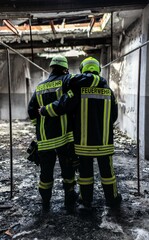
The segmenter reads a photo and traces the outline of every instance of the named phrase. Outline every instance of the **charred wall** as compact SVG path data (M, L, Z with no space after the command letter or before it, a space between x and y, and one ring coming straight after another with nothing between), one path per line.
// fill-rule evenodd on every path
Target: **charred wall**
M138 80L139 58L139 49L111 65L111 86L117 96L119 109L119 115L118 120L119 126L122 131L127 133L131 138L136 139L137 130L136 126L137 118L137 88ZM142 29L141 31L142 24L142 18L138 18L123 34L122 32L123 36L121 36L122 40L119 46L119 56L127 53L142 43Z
M16 55L12 54L13 55L10 54L10 73L11 80L10 78L11 86L11 98L12 114L12 118L15 119L25 119L27 114L26 110L27 102L27 94L26 94L28 90L27 87L27 79L29 79L30 78L28 69L28 65L23 59ZM9 117L9 109L8 78L8 68L7 55L5 54L1 54L0 57L0 119L8 119Z
M118 99L119 111L118 125L122 131L127 133L127 135L136 140L137 138L137 102L139 71L139 49L138 49L116 62L111 65L110 85L114 91ZM142 158L149 159L149 147L148 149L149 141L149 129L148 125L149 119L149 47L147 43L146 45L141 48L140 67L140 93L139 100L140 98L139 111L139 124L138 129L139 135L139 139L140 155ZM148 16L149 8L149 4L142 12L142 16L130 25L126 31L120 36L121 40L119 44L117 49L119 56L123 55L147 42L149 39L149 14Z

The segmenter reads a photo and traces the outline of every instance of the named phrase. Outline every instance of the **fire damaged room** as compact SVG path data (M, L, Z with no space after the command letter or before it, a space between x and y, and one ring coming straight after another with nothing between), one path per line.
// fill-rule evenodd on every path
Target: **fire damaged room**
M149 107L149 0L138 1L108 0L102 1L38 0L2 0L0 8L0 240L14 239L19 240L143 240L149 240Z

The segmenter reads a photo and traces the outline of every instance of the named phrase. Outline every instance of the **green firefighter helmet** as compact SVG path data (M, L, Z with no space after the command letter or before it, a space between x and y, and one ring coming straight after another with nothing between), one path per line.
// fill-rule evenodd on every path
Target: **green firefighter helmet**
M81 73L90 72L95 72L99 74L101 70L100 65L98 60L92 57L89 57L85 59L81 62L80 67L80 69Z
M49 67L50 65L50 67L55 65L60 66L64 68L68 69L68 62L66 58L67 57L61 56L63 55L59 55L57 56L56 56L52 58Z

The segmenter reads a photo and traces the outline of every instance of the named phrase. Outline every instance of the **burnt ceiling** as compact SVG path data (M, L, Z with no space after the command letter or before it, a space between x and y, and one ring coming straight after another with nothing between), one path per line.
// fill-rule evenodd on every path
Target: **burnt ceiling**
M28 1L22 0L2 0L0 10L0 49L4 48L3 42L15 49L19 49L24 53L30 53L32 48L32 53L40 53L54 51L64 51L67 49L77 47L77 49L82 50L95 51L99 49L103 46L109 46L112 42L112 30L116 36L118 35L140 16L141 16L142 10L149 1L130 1L106 1L108 0L100 1L77 1L47 0L32 0Z
M1 11L6 12L18 12L23 11L21 12L40 11L66 11L66 13L68 9L69 11L80 10L84 10L91 9L95 11L99 11L103 12L111 10L112 11L116 11L121 8L125 9L132 7L132 8L137 7L141 7L144 5L148 4L148 0L141 0L143 1L135 0L106 0L99 0L101 1L93 0L92 1L88 0L84 1L80 0L28 0L1 0Z

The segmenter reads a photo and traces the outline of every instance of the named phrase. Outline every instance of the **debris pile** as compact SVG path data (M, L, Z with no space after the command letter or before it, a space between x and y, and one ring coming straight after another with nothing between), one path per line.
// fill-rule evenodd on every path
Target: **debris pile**
M38 191L38 185L40 168L27 160L27 148L32 140L35 139L35 129L28 120L24 121L16 120L12 122L13 152L13 179L11 179L9 128L9 122L5 121L0 121L0 240L12 239L21 240L44 240L48 239L55 240L108 240L106 239L115 240L145 240L149 239L149 161L144 160L140 160L140 195L138 195L137 163L136 152L136 143L122 133L117 129L115 129L115 146L114 165L116 174L118 181L118 187L123 196L123 200L121 208L117 210L112 210L106 207L102 190L96 159L94 161L94 169L95 173L94 182L94 192L93 213L88 216L81 215L77 212L71 215L67 214L64 207L64 195L62 186L62 182L59 164L57 162L55 168L55 178L52 198L51 201L51 211L44 216L41 211L41 200ZM10 198L11 194L11 180L13 184L12 198Z

